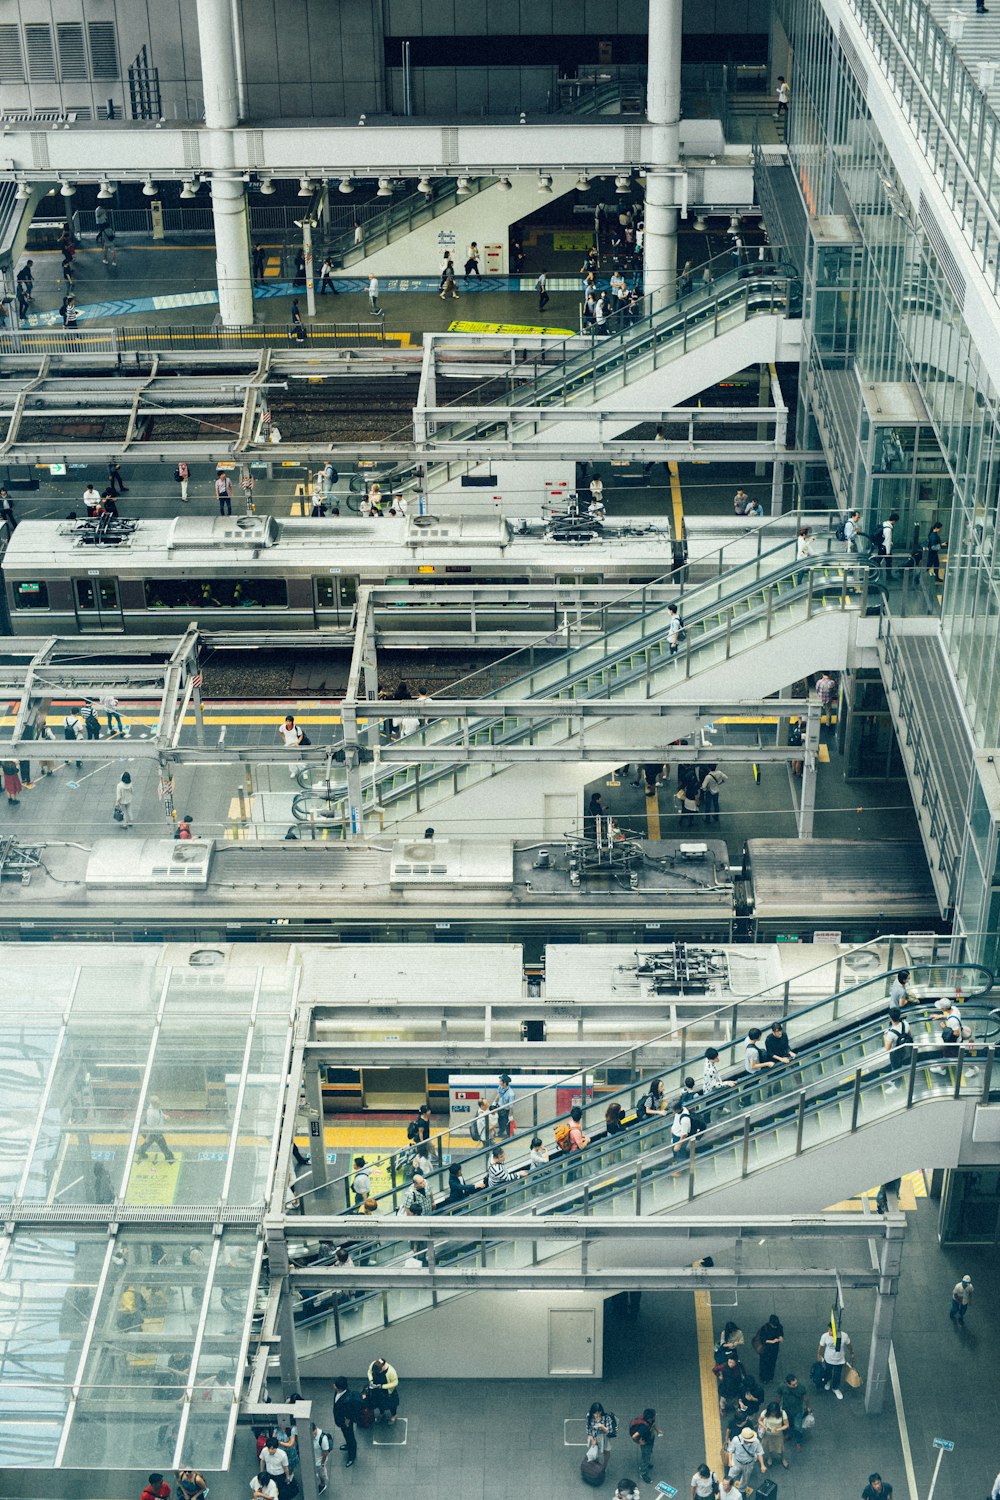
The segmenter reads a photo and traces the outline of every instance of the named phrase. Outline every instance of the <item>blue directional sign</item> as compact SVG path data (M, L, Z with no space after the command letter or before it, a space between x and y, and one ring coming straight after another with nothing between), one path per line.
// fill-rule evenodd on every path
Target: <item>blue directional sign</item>
M673 1497L678 1493L677 1489L665 1482L661 1481L656 1486L657 1491L668 1497Z
M942 1439L936 1438L933 1441L933 1447L948 1451L954 1451L954 1442Z

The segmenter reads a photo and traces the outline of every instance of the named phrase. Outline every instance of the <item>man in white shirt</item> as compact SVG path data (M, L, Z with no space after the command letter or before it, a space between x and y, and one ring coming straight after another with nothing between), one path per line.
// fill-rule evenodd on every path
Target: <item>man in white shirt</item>
M966 1274L954 1287L952 1291L952 1303L950 1311L950 1320L957 1321L960 1326L964 1326L965 1317L973 1297L974 1289L971 1278Z
M849 554L857 551L857 540L859 531L860 513L855 509L850 514L844 524L843 531L845 549Z
M373 272L368 279L368 293L371 311L376 316L380 314L379 301L379 279Z
M746 1492L753 1488L750 1483L755 1463L759 1465L761 1472L765 1472L763 1448L753 1429L748 1426L731 1439L726 1450L730 1459L730 1468L729 1477L734 1481Z
M831 1328L827 1328L820 1338L817 1355L817 1359L822 1363L824 1372L824 1389L828 1391L832 1389L836 1399L843 1400L843 1393L840 1387L851 1343L848 1335L842 1329L835 1335Z
M275 1480L258 1473L251 1478L250 1485L252 1500L280 1500L279 1492Z
M290 1487L289 1480L289 1459L286 1450L280 1445L276 1436L271 1434L260 1456L260 1472L276 1484L278 1496L286 1495Z
M102 503L100 493L93 484L88 482L87 486L83 494L83 502L90 508L100 507Z
M300 727L296 725L293 715L287 715L283 723L278 726L279 737L286 751L295 752L301 747L306 739ZM298 763L292 763L289 773L290 778L294 779L300 767Z
M155 1148L161 1152L168 1164L174 1164L175 1158L163 1134L166 1118L160 1106L160 1101L157 1095L151 1093L144 1118L144 1137L140 1144L137 1154L137 1161L144 1161L150 1149Z

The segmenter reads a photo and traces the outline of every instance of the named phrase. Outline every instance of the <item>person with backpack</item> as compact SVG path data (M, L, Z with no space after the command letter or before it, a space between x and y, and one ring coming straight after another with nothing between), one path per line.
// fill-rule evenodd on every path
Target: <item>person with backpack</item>
M318 1494L323 1494L327 1487L327 1465L334 1440L332 1434L312 1423L313 1450Z
M430 1105L426 1103L419 1107L416 1117L410 1121L407 1127L407 1140L415 1144L424 1144L430 1140L431 1132L431 1125L430 1121L431 1111Z
M717 1500L719 1482L718 1477L707 1463L702 1463L691 1477L691 1500Z
M689 1138L694 1134L693 1121L690 1110L680 1098L676 1104L671 1129L672 1152L675 1160L679 1158L687 1151Z
M340 1431L344 1439L341 1448L347 1455L344 1467L351 1467L355 1463L357 1455L357 1443L354 1424L361 1419L363 1404L360 1393L351 1391L346 1376L337 1376L334 1381L333 1419L335 1425Z
M656 1424L656 1411L652 1408L645 1408L641 1417L633 1418L629 1426L629 1437L638 1448L639 1474L641 1480L646 1483L651 1482L652 1472L652 1458L656 1437L663 1434Z
M908 1068L912 1054L912 1033L900 1010L896 1005L889 1008L889 1023L884 1034L884 1044L889 1057L889 1074L885 1086L888 1091L895 1092L900 1089L902 1083L893 1076L898 1072Z
M63 726L64 739L68 741L75 741L80 737L80 733L83 728L83 723L78 709L74 708L64 717ZM77 760L75 764L77 769L82 768L82 762Z
M703 778L700 785L701 796L705 811L705 824L720 823L720 814L719 793L722 785L728 780L728 775L714 764L706 766L706 773Z
M364 1155L354 1157L355 1174L351 1186L355 1206L361 1206L369 1195L371 1190L371 1177L366 1165Z
M479 1097L476 1116L468 1122L470 1135L480 1146L489 1147L492 1133L492 1117L489 1104L485 1098Z
M668 607L668 620L666 636L670 654L672 657L677 655L678 649L681 639L683 624L676 604L670 603Z

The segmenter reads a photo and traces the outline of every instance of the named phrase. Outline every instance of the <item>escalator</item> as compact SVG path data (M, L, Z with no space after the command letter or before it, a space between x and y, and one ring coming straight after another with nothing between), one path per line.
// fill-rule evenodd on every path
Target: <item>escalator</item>
M773 1075L738 1075L735 1084L696 1100L697 1134L677 1148L672 1137L673 1108L690 1063L662 1074L668 1113L636 1119L636 1106L651 1086L648 1078L584 1107L583 1127L591 1139L584 1152L553 1153L548 1166L533 1168L526 1177L480 1191L457 1207L437 1206L434 1219L446 1215L456 1222L456 1239L435 1242L435 1264L451 1267L467 1264L511 1267L532 1265L536 1252L531 1240L469 1241L459 1232L463 1216L599 1215L604 1218L665 1213L726 1194L751 1202L796 1171L821 1190L824 1165L842 1158L852 1178L836 1196L846 1196L895 1175L887 1138L906 1156L913 1110L930 1107L929 1131L953 1147L969 1100L984 1102L1000 1094L996 1055L1000 1023L990 995L994 976L980 965L914 966L915 981L923 988L945 994L968 990L960 1015L974 1033L971 1044L949 1048L940 1040L939 1015L930 1001L907 1011L915 1045L891 1064L883 1044L888 975L879 974L787 1018L796 1060ZM455 1290L425 1289L338 1293L327 1288L310 1293L305 1271L297 1316L299 1353L305 1358L461 1294ZM360 1247L358 1263L401 1265L419 1237L419 1218L388 1219L397 1211L401 1188L380 1199L384 1224L405 1223L407 1239L385 1238L373 1249ZM506 1146L507 1165L513 1172L525 1167L529 1133L522 1133ZM611 1136L602 1129L607 1108L617 1101L625 1111L626 1128ZM489 1153L480 1150L462 1159L467 1183L479 1181ZM443 1166L428 1179L433 1192L444 1193L448 1174ZM550 1145L560 1116L540 1126L537 1133ZM334 1220L339 1238L350 1236L350 1215ZM571 1247L571 1230L551 1251L553 1258ZM731 1063L741 1043L728 1047ZM836 1018L851 1013L847 1026Z

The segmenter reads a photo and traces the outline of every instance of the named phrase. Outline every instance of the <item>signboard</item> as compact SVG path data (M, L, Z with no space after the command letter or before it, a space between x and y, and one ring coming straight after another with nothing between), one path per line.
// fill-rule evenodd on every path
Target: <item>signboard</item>
M953 1451L955 1446L954 1442L938 1438L934 1438L933 1443L933 1447L947 1451Z
M815 943L826 943L838 945L842 943L842 932L838 930L814 930L812 941Z
M491 275L502 274L504 270L504 254L503 245L499 243L486 243L483 248L485 260L486 274Z

